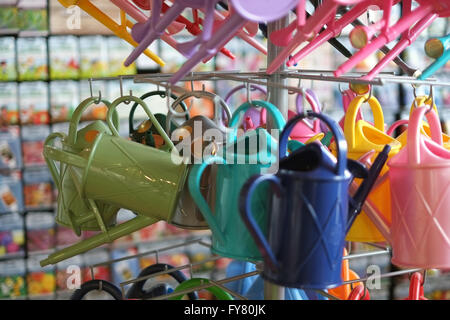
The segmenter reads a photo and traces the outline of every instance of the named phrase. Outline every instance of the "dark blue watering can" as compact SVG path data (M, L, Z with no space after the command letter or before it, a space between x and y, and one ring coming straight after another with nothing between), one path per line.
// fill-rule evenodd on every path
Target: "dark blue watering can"
M307 116L301 114L288 122L280 137L279 152L280 161L278 174L272 175L257 175L250 178L242 188L239 201L241 216L253 237L264 258L265 267L262 275L264 279L282 286L306 289L325 289L341 285L341 265L345 236L367 196L387 158L389 145L380 154L369 171L347 160L347 144L341 129L335 121L323 114L309 112L308 116L321 119L332 131L337 146L337 160L323 145L312 143L294 151L288 156L286 155L288 138L293 126ZM270 182L274 190L271 200L267 238L256 223L249 203L255 190L264 181ZM349 196L349 186L354 176L352 172L359 178L365 178L353 197Z

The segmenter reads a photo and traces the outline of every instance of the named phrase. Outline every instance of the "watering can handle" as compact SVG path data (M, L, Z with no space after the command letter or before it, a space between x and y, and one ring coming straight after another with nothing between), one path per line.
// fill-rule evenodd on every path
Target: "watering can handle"
M130 110L129 119L129 131L131 134L134 130L133 128L134 114L136 109L139 105L136 101ZM164 91L158 90L160 91L156 91L148 92L141 96L140 99L143 100L152 96L158 95L162 98L165 98L167 93ZM186 111L187 107L184 102L181 102L181 105L184 111ZM175 100L179 97L172 93L169 95ZM186 120L189 120L189 114L186 114Z
M59 192L61 192L60 188L61 182L60 174L59 173L54 162L54 160L48 158L44 152L44 157L50 172L56 185ZM64 133L54 132L56 133L51 133L46 139L44 143L44 149L48 146L52 145L54 140L58 138L59 138L63 141L67 139L67 137Z
M129 101L133 101L141 105L144 110L148 116L158 132L169 147L169 151L174 149L174 145L167 135L164 130L158 122L154 115L153 115L144 101L137 97L133 96L123 96L116 99L110 106L107 113L106 120L108 124L113 135L118 137L120 136L118 132L114 127L111 122L111 117L117 106L123 102Z
M232 95L238 91L247 87L243 84L238 86L237 86L227 93L227 94L224 99L225 102L228 103ZM261 86L254 84L250 84L250 90L254 90L259 91L264 94L267 95L267 90L265 89Z
M266 174L264 175L256 175L251 177L243 186L240 192L239 201L239 208L242 219L244 222L255 241L259 250L263 256L265 264L275 271L278 267L278 263L275 256L268 243L263 233L253 217L253 213L251 207L251 200L255 191L260 184L266 181L270 182L275 192L279 197L282 193L282 187L279 179L276 175Z
M88 161L82 157L56 148L51 146L46 145L44 148L43 153L45 158L48 158L54 161L57 161L71 165L76 167L83 168L87 167L88 163Z
M298 93L297 97L296 98L296 106L297 114L303 114L304 112L303 99L307 99L305 100L311 105L313 112L317 113L321 113L321 108L318 100L317 97L313 91L309 89L308 89L303 92ZM316 119L314 122L313 127L314 132L320 132L321 128L321 124L320 120Z
M343 175L347 167L347 144L341 129L337 123L327 116L321 113L308 112L308 117L313 117L318 118L324 122L328 127L333 134L336 142L337 150L337 157L336 174ZM286 157L288 138L296 123L300 121L306 117L305 115L301 114L290 119L283 130L280 137L279 152L279 158L280 160Z
M205 278L191 278L191 279L184 281L177 286L173 292L177 292L201 286L210 283L209 279ZM219 287L217 286L212 286L205 289L206 290L213 294L218 300L233 300L233 298L230 294ZM184 295L180 295L180 296L173 297L168 300L180 300L182 299Z
M408 155L409 163L415 165L420 163L421 156L420 145L423 138L420 132L420 127L422 123L422 119L425 113L428 120L430 127L433 140L437 139L437 135L439 135L441 140L441 147L442 145L442 138L441 131L442 133L439 117L434 111L428 112L429 108L424 106L416 109L412 114L409 123L409 128L407 137L408 151Z
M401 120L395 121L388 129L386 132L387 135L391 136L398 127L402 125L408 125L409 120L403 119Z
M253 103L246 102L237 108L233 114L229 123L229 127L234 129L230 135L230 141L228 142L233 142L236 136L237 130L238 121L241 119L240 115L244 113L253 106L265 108L271 115L274 120L274 129L281 130L284 126L286 122L283 117L279 110L272 104L266 101L256 100L251 102Z
M178 97L169 108L169 114L167 120L166 129L168 129L173 114L177 114L177 116L182 116L190 113L190 108L188 108L182 113L175 111L175 108L186 99L190 97L203 98L201 97L207 98L214 102L214 116L216 121L219 114L221 117L221 112L215 108L217 105L216 100L217 98L219 103L226 115L229 120L231 117L231 112L229 107L227 103L219 96L213 93L206 91L192 91L184 94ZM216 124L221 125L220 121L216 122Z
M200 190L200 183L202 175L207 166L216 163L224 163L224 159L216 156L205 158L203 163L199 165L193 165L190 172L188 180L188 185L190 193L194 201L197 205L207 222L215 236L218 238L221 243L225 243L225 236L220 229L217 223L215 216L212 211L207 202L203 196Z
M363 96L358 96L352 100L347 110L344 121L344 132L350 150L356 148L356 125L357 115L359 111L362 104L366 101L368 102L374 116L374 124L375 128L383 132L385 131L384 124L384 118L382 108L378 100L374 96L370 96L367 94Z
M97 103L98 97L89 97L80 103L73 113L71 119L69 127L69 134L67 140L70 145L74 145L76 142L78 125L81 119L83 112L91 105ZM119 128L119 120L118 113L115 111L113 115L113 128ZM108 100L101 100L101 102L105 104L109 109L111 104Z

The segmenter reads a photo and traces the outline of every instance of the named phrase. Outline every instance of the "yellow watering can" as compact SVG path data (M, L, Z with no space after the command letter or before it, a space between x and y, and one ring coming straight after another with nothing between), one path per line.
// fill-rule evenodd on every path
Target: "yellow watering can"
M121 22L122 23L118 24L97 7L91 3L91 0L58 0L63 6L67 8L75 5L77 6L106 27L110 30L117 36L126 41L134 47L138 47L138 43L134 41L131 35L127 30L127 27L131 29L134 24L126 18L125 12L121 9ZM153 52L147 49L144 52L144 54L161 66L165 66L165 62L158 56Z
M344 123L344 135L347 141L348 147L348 158L356 160L373 150L375 151L371 159L373 161L387 143L392 147L389 153L388 160L400 150L401 146L400 142L384 133L384 118L381 106L378 100L372 95L358 96L351 101L346 113ZM363 210L356 219L346 237L346 241L371 242L384 242L385 238L375 226ZM383 215L386 220L391 221L390 189L388 179L383 179L381 182L374 186L368 197L371 201ZM373 125L363 120L356 121L358 112L364 102L368 102L374 116L374 123ZM380 177L387 173L388 168L385 164L380 174ZM334 155L336 155L336 147L334 142L330 147ZM354 181L359 185L360 183L359 178Z

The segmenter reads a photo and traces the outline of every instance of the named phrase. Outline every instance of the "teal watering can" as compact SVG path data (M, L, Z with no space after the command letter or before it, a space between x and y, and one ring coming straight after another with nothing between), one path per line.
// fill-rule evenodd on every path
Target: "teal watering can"
M234 129L228 137L226 145L220 149L216 156L207 157L202 164L193 166L188 179L190 193L212 230L212 252L219 255L239 260L260 261L262 257L253 239L247 230L239 215L238 200L240 188L252 176L268 170L277 160L277 142L265 128L259 128L246 132L238 138L236 138L237 123L243 113L253 106L265 108L274 120L274 129L282 130L285 124L285 120L275 106L265 101L257 101L251 103L245 103L236 110L230 121L229 126ZM216 189L215 198L215 208L211 208L201 194L200 185L200 180L205 169L212 164L217 164L217 175L214 184ZM256 212L260 213L257 218L261 228L266 228L268 219L266 215L268 203L267 187L261 186L254 198L252 204Z

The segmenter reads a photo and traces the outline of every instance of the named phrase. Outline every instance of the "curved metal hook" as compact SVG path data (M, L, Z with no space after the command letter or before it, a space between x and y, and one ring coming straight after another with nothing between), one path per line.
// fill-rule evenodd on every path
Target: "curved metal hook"
M373 86L371 84L369 87L369 94L368 98L363 102L368 102L372 97Z
M430 106L428 110L427 110L425 114L426 114L433 110L434 101L433 92L433 85L430 84L430 92L428 96L428 99L426 100L431 100Z

